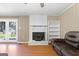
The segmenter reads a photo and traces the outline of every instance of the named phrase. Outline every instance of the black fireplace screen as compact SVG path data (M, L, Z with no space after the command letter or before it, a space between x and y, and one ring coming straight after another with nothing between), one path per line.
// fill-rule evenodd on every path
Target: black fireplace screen
M38 41L44 41L45 39L45 32L33 32L32 35L33 33L32 37L33 35L33 40Z

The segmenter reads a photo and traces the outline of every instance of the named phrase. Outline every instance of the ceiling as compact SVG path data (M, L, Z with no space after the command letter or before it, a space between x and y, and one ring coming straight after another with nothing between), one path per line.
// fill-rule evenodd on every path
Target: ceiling
M41 8L39 3L26 3L28 4L20 3L1 3L0 6L0 16L21 16L32 15L36 14L34 15L38 14L43 15L53 16L57 16L61 15L64 10L68 8L69 8L69 6L73 5L70 3L45 3L43 8Z

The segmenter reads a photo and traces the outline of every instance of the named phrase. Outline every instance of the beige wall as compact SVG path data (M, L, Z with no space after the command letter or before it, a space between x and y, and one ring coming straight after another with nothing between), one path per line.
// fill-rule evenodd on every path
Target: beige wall
M20 16L19 19L19 37L18 41L21 42L28 42L29 38L29 17L27 16Z
M61 37L63 38L66 32L71 31L79 31L79 4L75 4L74 6L67 10L64 14L59 17L59 18L61 22Z
M28 22L29 24L29 17L27 16L0 16L0 19L6 19L7 21L7 18L14 19L12 18L17 18L18 20L18 29L19 27L18 32L18 42L27 42L28 40L29 35L28 37L29 29L28 24L29 26Z

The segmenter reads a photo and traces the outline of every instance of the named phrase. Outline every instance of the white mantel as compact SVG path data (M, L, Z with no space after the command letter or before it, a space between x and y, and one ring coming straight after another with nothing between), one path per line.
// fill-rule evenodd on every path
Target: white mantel
M47 45L48 44L47 35L47 16L45 15L30 15L29 24L29 45ZM34 41L33 38L32 33L34 32L45 32L45 41Z

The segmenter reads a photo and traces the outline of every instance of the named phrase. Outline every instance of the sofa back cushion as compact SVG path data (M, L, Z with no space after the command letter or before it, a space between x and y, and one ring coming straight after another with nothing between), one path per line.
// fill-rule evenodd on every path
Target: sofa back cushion
M65 39L75 42L79 42L79 31L69 31L71 32L67 32L65 35Z
M65 42L77 48L79 48L79 31L69 31L71 32L67 32L65 36Z

